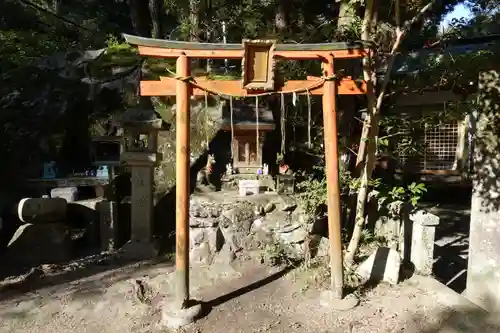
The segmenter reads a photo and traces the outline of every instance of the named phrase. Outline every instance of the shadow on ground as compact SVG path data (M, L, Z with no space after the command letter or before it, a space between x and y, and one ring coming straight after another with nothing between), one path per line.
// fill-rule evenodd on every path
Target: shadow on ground
M440 223L436 230L434 254L435 262L433 266L433 272L435 277L441 282L458 293L462 293L466 287L468 258L469 240L470 212L470 207L462 205L443 205L434 209L433 213L440 217Z
M113 284L120 281L129 279L135 274L139 274L150 269L163 267L166 268L165 273L167 273L169 268L174 266L170 260L162 259L141 262L126 259L110 255L103 254L76 260L59 267L52 267L53 271L45 272L40 267L34 268L22 276L18 276L10 280L4 280L0 285L0 302L11 298L23 296L30 297L36 297L35 292L41 289L53 287L66 284L70 284L69 289L80 292L83 291L87 294L98 293ZM78 283L72 284L78 280Z
M497 313L490 313L470 303L470 306L464 306L451 309L437 313L435 317L440 318L439 324L425 325L425 318L415 317L414 321L419 322L423 322L425 329L419 331L418 333L433 333L462 332L473 333L500 332L500 322ZM486 298L486 304L491 303L491 299Z
M210 308L216 307L228 301L260 288L281 278L291 271L295 267L289 266L284 268L273 274L261 279L242 287L235 290L214 298L206 303Z

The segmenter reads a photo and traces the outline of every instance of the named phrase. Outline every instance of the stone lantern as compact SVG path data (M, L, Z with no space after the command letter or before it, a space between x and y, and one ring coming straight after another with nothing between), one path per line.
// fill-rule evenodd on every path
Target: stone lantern
M161 161L161 157L157 150L157 140L158 132L163 129L162 125L163 121L157 118L154 110L141 109L129 109L122 115L121 122L124 131L125 141L124 151L121 156L121 162L131 169L131 231L130 242L124 246L124 251L127 256L136 257L140 258L153 256L156 252L153 242L153 219L154 197L153 190L154 186L154 168Z

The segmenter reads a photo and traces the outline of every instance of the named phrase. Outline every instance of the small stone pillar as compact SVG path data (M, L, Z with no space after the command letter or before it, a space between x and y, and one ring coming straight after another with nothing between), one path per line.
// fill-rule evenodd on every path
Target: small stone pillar
M101 250L106 251L112 251L116 250L119 245L120 237L119 231L120 230L117 224L117 220L118 216L117 211L117 206L116 202L104 200L96 204L96 210L98 214L99 218L100 228L100 240Z
M153 110L145 110L129 109L122 117L122 125L126 136L125 150L121 156L121 161L131 169L131 231L130 242L124 246L124 251L127 256L142 258L147 258L155 255L156 250L153 244L153 220L154 196L153 192L154 176L154 168L161 159L157 152L157 134L162 128L162 119L157 119Z
M410 219L413 223L411 243L411 262L414 264L416 272L422 275L431 275L432 273L434 254L434 246L436 226L439 225L440 220L438 216L426 212L422 210L418 210L415 214L410 215Z

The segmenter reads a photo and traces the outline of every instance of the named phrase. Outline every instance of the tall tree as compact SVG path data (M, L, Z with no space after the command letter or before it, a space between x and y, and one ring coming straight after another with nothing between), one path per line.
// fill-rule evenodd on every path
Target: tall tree
M442 15L450 6L446 7L441 4L438 9L433 8L437 0L431 0L423 6L420 1L407 3L416 6L407 6L406 11L403 11L401 0L395 0L394 7L391 11L394 16L394 33L389 53L385 62L387 63L383 79L376 94L374 87L374 65L365 62L364 71L364 77L368 84L368 99L367 116L364 122L357 158L357 168L360 172L360 185L357 196L355 223L353 233L345 255L345 263L348 268L353 264L355 254L358 248L361 235L365 222L365 207L368 196L370 182L375 164L377 144L379 129L379 122L386 92L390 82L392 69L394 65L395 59L405 38L411 31L415 24L423 22L424 16L428 16L433 9L438 11L432 13L434 17ZM373 18L380 16L378 5L374 7L374 0L367 0L366 5L362 36L365 41L374 39Z
M162 24L163 4L163 0L149 0L149 11L151 19L152 25L152 29L151 34L153 38L155 38L159 39L164 38L164 33Z
M140 36L147 37L151 37L151 16L149 12L148 2L141 0L128 0L130 11L131 21L134 28L135 33Z

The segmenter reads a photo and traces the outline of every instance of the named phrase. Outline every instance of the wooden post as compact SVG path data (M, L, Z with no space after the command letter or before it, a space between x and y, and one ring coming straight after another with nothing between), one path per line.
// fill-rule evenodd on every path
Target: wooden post
M339 179L337 119L336 106L337 84L336 80L329 80L324 83L323 98L324 143L325 147L325 157L327 188L328 219L330 263L331 271L331 288L333 296L337 299L343 299L343 273L342 254L341 235ZM334 58L331 53L323 65L324 77L330 77L334 75Z
M176 88L176 102L177 106L176 119L176 282L176 303L182 308L186 307L189 300L189 195L190 197L189 184L190 152L190 84L186 81L178 80ZM178 57L176 64L176 73L179 78L190 76L189 59L184 53Z

